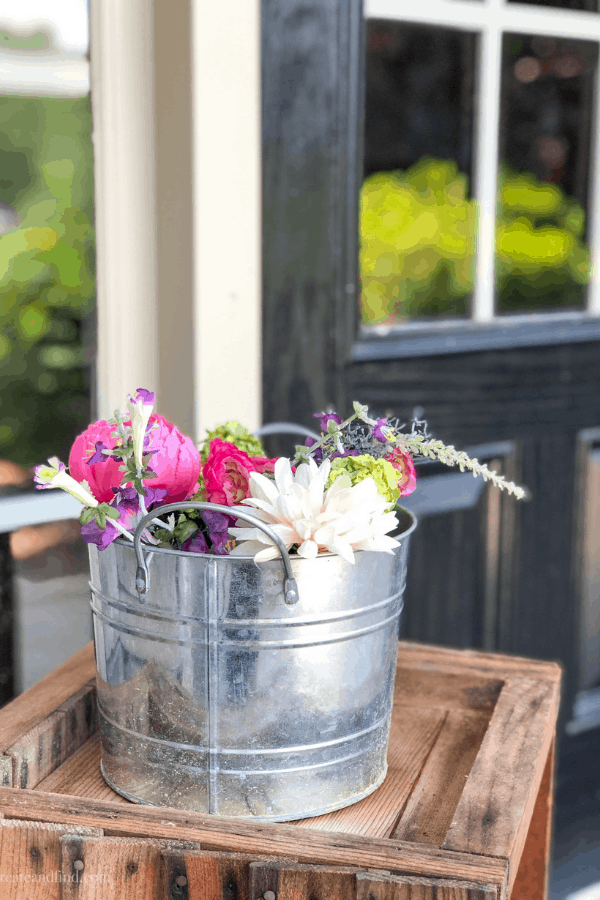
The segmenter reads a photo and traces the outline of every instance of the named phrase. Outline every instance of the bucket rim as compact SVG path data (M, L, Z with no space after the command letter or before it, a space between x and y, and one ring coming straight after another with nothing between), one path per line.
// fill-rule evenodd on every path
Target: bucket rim
M178 556L186 558L197 557L213 560L254 561L254 554L232 556L228 554L222 555L200 553L195 551L186 551L155 547L147 544L142 544L145 553L155 553ZM396 509L410 519L410 524L399 533L395 532L390 535L400 544L412 534L417 527L418 521L414 513L398 504ZM133 543L126 541L124 537L119 537L113 542L121 546L129 548L134 552ZM320 553L314 559L338 557L340 555L331 552ZM292 562L303 560L303 557L293 554L289 554ZM354 554L361 554L375 551L355 550ZM266 562L277 562L277 559L265 561Z

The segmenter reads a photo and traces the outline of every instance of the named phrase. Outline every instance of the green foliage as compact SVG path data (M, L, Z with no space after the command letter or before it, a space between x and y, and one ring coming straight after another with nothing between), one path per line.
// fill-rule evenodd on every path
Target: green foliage
M91 116L88 98L75 99L0 97L0 200L15 207L23 222L0 239L0 455L27 466L53 454L65 455L76 433L84 428L89 418L88 383L83 366L82 327L93 310L95 292L91 131Z
M250 456L255 456L264 457L266 454L261 441L257 438L246 428L236 421L228 421L223 425L217 426L213 431L207 431L207 435L204 443L200 451L203 464L208 460L210 442L215 438L219 438L227 442L232 443L240 450L246 453Z
M467 179L452 161L423 159L406 171L375 174L366 179L362 188L360 217L362 300L363 321L373 323L392 316L405 319L418 315L465 314L473 287L477 203L469 199ZM499 303L501 310L580 303L583 287L590 278L589 251L583 242L584 210L555 185L540 181L533 175L516 173L504 166L500 175L496 245Z

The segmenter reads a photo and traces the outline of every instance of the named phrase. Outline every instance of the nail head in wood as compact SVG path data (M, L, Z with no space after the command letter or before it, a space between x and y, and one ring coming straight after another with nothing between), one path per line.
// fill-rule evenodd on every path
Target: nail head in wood
M179 887L184 887L187 885L188 881L186 877L184 876L178 876L175 880L175 884Z
M78 870L79 871L83 870L84 866L84 862L83 861L78 859L74 861L73 865L74 869Z
M263 896L263 900L276 900L277 896L275 892L271 890L268 890L264 892Z

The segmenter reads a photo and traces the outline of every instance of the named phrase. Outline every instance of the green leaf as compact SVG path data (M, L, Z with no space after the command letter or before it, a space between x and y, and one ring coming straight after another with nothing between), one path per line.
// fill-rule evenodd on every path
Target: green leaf
M92 521L95 517L96 509L91 507L87 507L80 513L79 521L82 526L87 524Z
M187 540L197 533L199 529L195 523L186 519L176 526L173 533L179 544L182 545Z
M94 509L95 515L96 523L101 530L104 530L106 526L106 515L98 508Z

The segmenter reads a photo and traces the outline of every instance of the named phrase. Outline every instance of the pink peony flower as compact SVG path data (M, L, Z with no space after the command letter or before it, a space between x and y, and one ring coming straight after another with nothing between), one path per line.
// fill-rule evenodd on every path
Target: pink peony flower
M152 414L149 421L150 430L146 452L154 451L149 467L158 476L148 481L148 487L155 489L164 488L167 492L166 502L176 502L187 499L196 488L200 472L201 458L191 439L182 435L177 428L158 414ZM111 457L89 465L88 461L97 454L97 444L101 442L107 449L113 449L117 444L117 439L111 436L117 427L103 420L98 420L77 437L71 449L69 460L69 472L78 482L87 481L93 494L99 502L108 502L115 496L112 489L120 486L123 473L118 470L122 462Z
M392 464L400 474L398 485L400 492L400 496L406 496L414 491L416 487L416 473L412 458L408 453L402 451L396 446L385 458Z
M251 496L249 485L250 475L254 472L262 473L267 472L273 472L277 460L260 457L252 457L240 450L232 443L216 438L211 441L209 455L202 472L205 483L207 501L232 506Z

